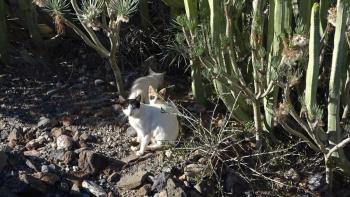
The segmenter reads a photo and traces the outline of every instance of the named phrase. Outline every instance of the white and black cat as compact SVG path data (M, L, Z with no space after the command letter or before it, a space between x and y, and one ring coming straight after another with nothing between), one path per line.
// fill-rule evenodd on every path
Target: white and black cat
M155 150L161 148L164 141L168 141L170 142L175 141L179 133L179 125L176 114L168 113L161 109L161 106L156 104L145 104L141 103L141 95L137 95L135 99L127 99L123 107L123 112L128 118L129 123L134 130L136 131L137 135L137 141L140 142L140 149L136 151L137 147L132 148L138 156L143 155L145 150ZM152 141L151 145L148 144Z
M164 81L164 77L165 73L157 73L155 72L151 69L149 69L149 75L145 76L139 78L134 81L130 91L129 99L134 99L139 95L141 95L141 102L145 103L149 103L148 89L150 85L156 89L157 89L162 85Z

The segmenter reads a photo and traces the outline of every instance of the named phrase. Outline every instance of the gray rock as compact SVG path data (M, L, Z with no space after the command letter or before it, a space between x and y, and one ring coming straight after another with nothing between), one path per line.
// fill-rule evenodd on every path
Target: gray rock
M161 173L157 175L152 178L151 178L153 183L152 186L152 190L157 190L159 192L166 186L168 178L169 178L169 175L164 173L163 171L162 173Z
M31 160L27 159L26 161L26 165L30 168L36 171L37 173L39 171L37 165L33 162Z
M48 118L44 117L40 117L40 119L37 125L39 128L43 128L47 127L51 124L51 120Z
M80 189L78 185L79 184L74 183L71 188L70 195L76 196L80 196Z
M298 173L292 168L289 170L285 173L284 172L284 177L289 180L295 181L299 181L300 179L300 177Z
M134 189L142 185L146 179L148 174L148 172L142 170L132 174L124 174L118 182L117 185L119 188L128 189Z
M187 195L183 189L177 184L173 178L169 178L167 181L167 184L165 188L159 193L159 197L186 197Z
M98 153L95 153L89 150L83 150L79 155L78 163L78 167L83 171L90 174L94 174L104 169L108 164L108 158Z
M103 188L92 181L90 181L84 180L82 183L82 187L97 197L107 197L107 193L103 190Z
M0 135L0 139L3 140L7 139L9 135L9 130L5 129L3 130L1 130Z
M73 141L71 137L66 135L61 135L57 138L56 142L58 151L60 149L69 150L71 149L73 145Z
M41 172L45 173L49 172L49 167L46 165L42 165L41 168Z
M6 153L2 151L0 151L0 173L7 164L8 157Z
M13 147L19 144L23 141L23 135L21 129L15 128L14 128L11 132L8 137L9 145Z
M319 173L315 173L317 174L311 175L308 179L308 188L313 191L315 191L321 187L324 182L323 176Z

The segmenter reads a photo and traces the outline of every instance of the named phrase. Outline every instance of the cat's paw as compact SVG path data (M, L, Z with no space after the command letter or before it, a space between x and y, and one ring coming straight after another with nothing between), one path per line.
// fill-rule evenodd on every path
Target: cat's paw
M136 146L131 146L131 150L133 151L137 151L138 149L138 147Z
M142 156L143 154L144 153L140 151L136 151L136 155L138 156Z

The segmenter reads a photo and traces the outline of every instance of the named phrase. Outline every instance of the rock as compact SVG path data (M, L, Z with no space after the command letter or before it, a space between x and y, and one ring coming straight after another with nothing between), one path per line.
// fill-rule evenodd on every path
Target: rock
M92 142L93 141L93 137L89 134L88 133L84 133L80 135L79 140L81 141L88 142Z
M74 161L75 157L75 155L73 151L68 151L64 153L62 160L64 164L70 164Z
M73 145L73 141L71 137L66 135L61 135L57 138L56 142L57 146L57 150L58 149L70 150L71 149Z
M299 181L300 179L300 177L298 173L292 168L289 170L285 173L284 172L284 177L289 180L295 181Z
M81 196L80 189L78 183L73 183L72 187L71 187L70 191L69 195L70 193L70 196Z
M7 139L9 135L9 130L5 129L3 130L1 130L0 135L0 139L3 140Z
M104 83L104 81L100 79L96 79L94 82L95 86L98 86Z
M80 189L78 184L76 183L74 183L71 188L70 195L73 196L81 196L80 193Z
M152 186L152 190L157 190L159 192L164 188L165 188L167 181L169 177L169 175L168 175L163 172L157 175L152 178L151 178L153 183Z
M319 173L315 173L317 174L311 175L308 179L308 188L313 191L315 191L321 187L324 182L323 176Z
M131 127L128 127L126 131L127 138L128 137L136 137L137 133L136 134L136 130Z
M90 174L94 174L104 169L108 164L108 159L102 155L98 153L95 153L89 150L84 150L79 154L78 167L83 171Z
M37 190L43 193L45 193L46 192L47 188L45 184L45 183L38 179L30 175L24 174L25 173L20 173L19 175L19 179L30 186L32 189Z
M47 184L51 185L55 185L60 179L56 174L47 172L48 173L38 172L36 173L34 173L33 176L34 177L38 179L39 179Z
M46 165L42 165L41 168L41 172L45 173L49 172L49 167Z
M45 141L45 137L43 136L39 136L39 137L30 141L26 144L26 149L29 150L38 149L38 148L43 146Z
M41 153L36 150L30 150L29 151L25 151L22 153L26 156L31 157L40 157L41 155Z
M64 135L69 135L69 132L68 131L61 128L55 127L53 128L52 128L50 133L52 137L56 138L56 140L59 136Z
M151 186L151 184L146 184L144 185L138 190L137 195L141 197L145 196L151 192L152 191Z
M169 178L167 181L166 187L159 193L159 197L185 197L187 196L184 190L179 186L178 185L173 178Z
M108 176L107 180L109 183L114 182L118 181L117 180L120 176L117 172L113 172L112 174Z
M49 118L44 117L40 117L40 119L37 125L39 128L45 128L55 126L57 123L57 121L49 119Z
M26 165L30 168L36 171L37 173L39 171L37 166L34 164L36 163L34 163L30 160L27 159L26 161Z
M13 147L19 144L23 141L23 135L21 130L17 128L14 128L11 132L8 137L9 144L12 148Z
M0 151L0 173L7 164L8 158L8 157L6 153L2 151Z
M193 177L194 177L202 172L205 166L201 164L190 164L186 166L184 170L186 176Z
M124 174L118 182L117 185L119 188L128 189L134 189L142 185L146 179L148 174L148 172L146 171L139 171L133 174Z
M103 188L92 181L90 181L84 180L82 183L82 187L97 197L107 197L107 193L103 190Z

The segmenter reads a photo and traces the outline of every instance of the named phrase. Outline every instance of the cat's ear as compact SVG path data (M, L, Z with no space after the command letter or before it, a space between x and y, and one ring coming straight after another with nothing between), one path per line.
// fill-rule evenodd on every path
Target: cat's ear
M166 95L166 88L164 88L159 91L159 95L163 97L164 99Z
M138 102L141 102L141 95L139 95L134 99Z
M148 71L150 75L155 74L157 73L153 71L151 67L150 67Z

